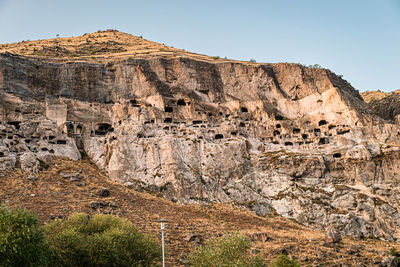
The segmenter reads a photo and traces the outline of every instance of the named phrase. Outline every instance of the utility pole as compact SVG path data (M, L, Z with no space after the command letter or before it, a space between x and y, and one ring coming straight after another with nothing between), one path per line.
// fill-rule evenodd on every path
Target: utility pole
M164 237L165 223L167 223L167 220L163 219L160 219L158 222L162 223L161 224L162 243L162 267L165 267L165 254Z

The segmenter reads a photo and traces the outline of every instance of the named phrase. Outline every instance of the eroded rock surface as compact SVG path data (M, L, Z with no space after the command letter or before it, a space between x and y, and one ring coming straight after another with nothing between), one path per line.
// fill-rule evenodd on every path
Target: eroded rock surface
M370 107L350 84L326 69L307 68L297 64L263 64L232 62L216 62L183 57L171 58L155 57L144 59L112 59L99 63L72 61L63 63L30 58L9 54L0 54L0 172L17 167L33 172L37 171L40 161L48 161L54 156L77 159L86 154L115 181L159 193L167 199L181 203L235 202L261 215L276 212L308 226L320 229L333 228L342 234L360 237L373 236L396 240L400 238L399 187L399 127L372 115Z
M367 92L363 93L363 97L365 101L369 103L373 109L375 114L387 120L390 120L398 124L400 121L400 107L399 103L400 97L400 89L389 93L379 91L375 91Z

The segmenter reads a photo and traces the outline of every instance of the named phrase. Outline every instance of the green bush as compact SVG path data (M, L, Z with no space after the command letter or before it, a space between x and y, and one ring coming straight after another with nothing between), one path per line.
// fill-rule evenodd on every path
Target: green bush
M300 265L297 261L293 260L292 260L287 256L282 254L282 255L279 256L273 261L269 264L269 267L300 267Z
M161 254L161 250L158 244L150 237L139 232L129 221L110 215L96 215L92 218L84 214L73 214L69 218L52 222L44 227L51 252L50 259L51 266L153 266L159 261Z
M392 247L390 249L390 255L396 257L400 257L400 250L399 252L396 248Z
M232 234L219 238L212 238L206 241L206 244L197 248L194 252L189 255L189 265L198 267L202 266L217 267L225 266L246 267L252 267L265 266L265 265L260 257L253 257L249 255L250 246L250 242L246 240L243 236L237 233Z
M46 257L47 247L45 237L40 227L38 219L35 215L28 211L17 209L10 209L1 204L0 209L0 266L44 266L46 263Z

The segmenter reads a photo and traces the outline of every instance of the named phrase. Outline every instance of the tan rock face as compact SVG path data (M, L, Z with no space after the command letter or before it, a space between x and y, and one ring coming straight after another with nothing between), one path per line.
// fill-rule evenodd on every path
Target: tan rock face
M350 234L358 237L372 235L393 239L400 239L400 219L397 187L400 163L398 159L399 127L379 119L370 114L370 108L349 84L328 70L306 68L297 64L247 64L235 62L211 62L189 58L150 58L114 60L103 63L51 63L2 53L0 57L0 118L0 169L5 170L24 162L27 170L36 171L33 156L44 159L53 156L62 156L78 160L85 153L115 181L157 192L170 200L183 203L236 202L262 216L273 211L313 227L323 229L329 226L344 234Z
M388 93L378 91L366 92L362 94L366 102L370 103L371 106L375 114L387 120L391 120L397 124L399 124L400 105L399 106L400 94L400 89L392 92Z

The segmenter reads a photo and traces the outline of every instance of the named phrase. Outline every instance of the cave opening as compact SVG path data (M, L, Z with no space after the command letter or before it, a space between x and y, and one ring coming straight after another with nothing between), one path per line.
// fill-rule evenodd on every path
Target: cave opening
M336 158L340 158L341 157L341 153L336 153L332 155L334 156L332 157Z
M223 135L221 134L216 134L215 137L215 139L223 139Z
M325 120L320 120L319 122L319 126L322 126L327 124L327 121Z
M76 133L77 135L81 135L83 131L83 129L82 125L78 125L76 128Z
M185 100L184 99L180 99L177 101L177 105L181 106L185 106L186 104Z
M67 132L68 136L72 136L74 133L74 125L72 123L68 123L67 126Z
M328 138L327 138L323 137L325 138L320 138L319 141L319 145L328 144L329 142Z
M98 127L96 131L95 129L95 135L102 136L103 136L110 132L113 132L114 130L110 124L106 123L100 123L99 125L98 123Z
M350 132L350 131L348 128L347 130L343 130L337 131L338 136L339 135L343 135Z
M20 123L22 122L18 121L11 121L7 122L7 124L15 126L15 127L18 131L20 128Z
M171 107L166 106L164 109L164 111L168 113L172 113L173 112L173 108Z
M133 99L129 101L132 106L136 107L140 107L140 106L136 100L137 99Z

